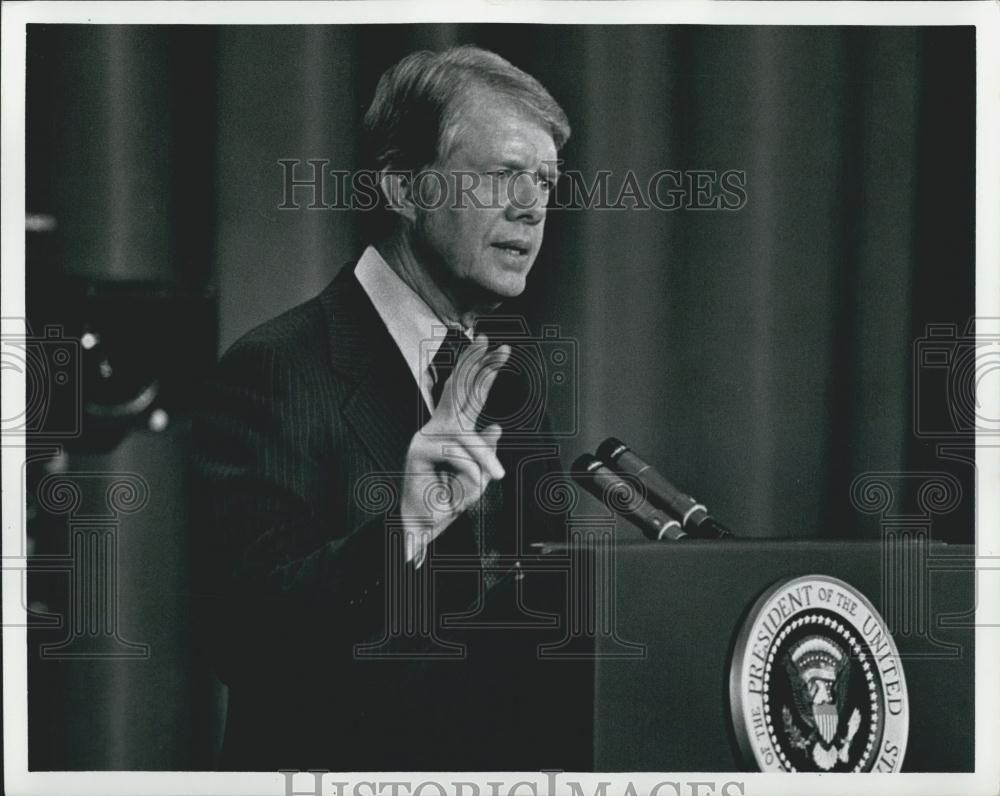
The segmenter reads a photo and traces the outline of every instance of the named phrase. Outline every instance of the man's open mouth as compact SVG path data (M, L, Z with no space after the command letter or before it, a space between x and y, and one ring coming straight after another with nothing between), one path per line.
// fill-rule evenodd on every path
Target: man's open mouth
M502 241L504 242L493 243L492 246L512 255L517 256L524 256L528 254L531 248L529 244L518 241Z

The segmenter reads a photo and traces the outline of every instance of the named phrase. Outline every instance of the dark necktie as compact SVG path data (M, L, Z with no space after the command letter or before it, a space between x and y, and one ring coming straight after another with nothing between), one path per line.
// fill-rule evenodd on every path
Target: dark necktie
M499 573L489 568L495 566L498 555L495 540L497 536L499 513L503 503L503 493L500 481L491 480L478 501L465 511L474 529L476 544L480 556L485 586L489 589L499 578ZM471 341L460 329L450 327L432 361L431 369L434 380L431 390L432 403L436 409L441 399L448 380L452 375L461 354ZM477 418L463 418L463 424L471 432Z
M470 339L459 329L450 327L438 350L431 362L431 370L434 381L431 390L432 403L435 409L440 402L446 382L452 374L461 354L470 343Z

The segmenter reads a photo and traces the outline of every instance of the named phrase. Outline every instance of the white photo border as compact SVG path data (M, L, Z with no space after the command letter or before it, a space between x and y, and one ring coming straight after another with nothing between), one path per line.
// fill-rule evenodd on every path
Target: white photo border
M927 26L968 25L976 27L976 317L1000 318L1000 122L1000 4L993 2L688 2L493 0L410 2L403 0L346 1L342 2L5 2L2 11L2 240L0 244L3 266L2 317L24 317L25 111L25 40L27 23L204 24L311 24L493 22L584 24L843 25ZM279 773L157 772L28 772L27 767L27 681L25 613L21 603L21 571L3 566L3 683L4 791L10 794L203 794L213 796L286 793L286 777ZM993 667L981 663L1000 659L1000 627L976 627L976 770L975 774L810 775L693 772L560 775L580 784L588 794L602 782L612 781L615 794L631 783L635 793L645 793L667 780L681 784L686 795L692 783L715 783L717 794L725 783L743 783L730 794L836 794L852 792L895 794L1000 793L1000 681ZM1000 444L977 437L978 612L1000 601ZM322 793L373 796L375 783L402 780L477 783L491 795L490 783L536 782L537 793L549 794L550 779L541 772L456 774L358 772L326 776ZM24 550L24 496L20 485L25 439L7 436L3 449L2 471L3 551ZM1 386L5 416L17 416L24 407L24 375L4 370ZM985 395L984 417L1000 417L1000 394ZM295 779L297 790L309 789L308 774ZM359 792L348 786L338 792L335 781L364 786ZM675 794L676 789L660 787L660 794ZM864 775L863 785L851 778Z

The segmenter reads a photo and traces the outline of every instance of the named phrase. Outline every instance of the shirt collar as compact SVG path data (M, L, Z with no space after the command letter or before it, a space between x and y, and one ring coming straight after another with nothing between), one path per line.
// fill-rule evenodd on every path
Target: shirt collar
M423 392L426 386L425 374L445 335L445 324L418 294L411 289L386 262L374 246L369 245L362 254L355 270L355 276L371 300L375 308L403 356L417 384Z

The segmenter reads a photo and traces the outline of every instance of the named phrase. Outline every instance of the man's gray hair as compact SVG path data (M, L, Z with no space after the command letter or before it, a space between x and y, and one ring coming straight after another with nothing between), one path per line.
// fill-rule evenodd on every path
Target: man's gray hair
M558 151L570 137L570 127L566 114L545 88L534 78L493 52L468 45L439 52L421 51L410 54L386 71L379 80L373 101L364 118L367 147L371 164L377 170L416 171L446 157L457 131L463 102L475 89L487 89L508 100L548 130Z

